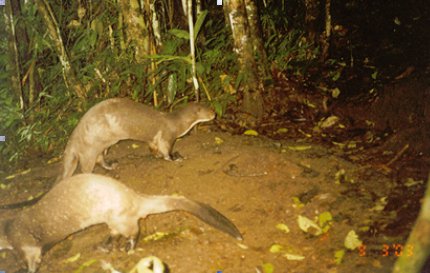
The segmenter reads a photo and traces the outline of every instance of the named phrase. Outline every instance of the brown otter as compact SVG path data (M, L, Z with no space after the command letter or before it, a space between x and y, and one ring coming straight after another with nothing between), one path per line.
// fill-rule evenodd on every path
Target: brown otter
M131 139L142 141L149 143L150 149L155 156L167 160L172 160L172 149L176 139L183 136L193 127L198 123L212 120L215 116L214 111L209 108L197 103L190 103L182 109L171 113L166 113L158 111L151 107L133 101L125 98L115 98L103 101L97 104L88 110L81 119L72 133L66 146L63 158L63 171L57 181L72 176L77 167L79 161L82 173L91 173L96 163L98 163L104 168L110 170L114 167L108 164L104 161L103 153L107 148L121 140Z
M70 235L91 226L104 223L108 225L112 236L121 235L131 240L131 247L133 247L139 230L138 220L152 214L158 214L178 210L189 212L208 224L240 240L242 236L234 224L228 219L216 210L208 205L191 200L184 197L168 196L155 196L139 194L113 178L95 174L79 174L61 181L38 202L34 206L26 208L12 217L0 221L0 249L16 249L26 261L29 272L36 272L42 256L42 248L50 247Z

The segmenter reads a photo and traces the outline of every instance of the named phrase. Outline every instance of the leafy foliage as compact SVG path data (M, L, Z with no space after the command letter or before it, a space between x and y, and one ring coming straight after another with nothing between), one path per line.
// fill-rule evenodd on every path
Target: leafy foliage
M90 2L65 2L51 1L50 4L56 19L66 51L77 80L87 91L89 102L74 101L74 93L70 92L71 88L65 84L63 67L43 20L39 14L34 3L28 2L22 5L22 14L15 19L28 38L18 44L21 58L21 74L26 75L34 67L37 80L35 97L30 104L28 76L23 82L25 112L19 108L18 94L2 101L5 110L1 114L8 132L18 132L15 139L8 141L1 151L6 157L14 160L19 159L30 146L37 150L50 152L55 147L63 147L69 134L85 111L97 101L110 97L127 96L150 103L156 100L161 107L167 107L193 99L195 95L191 79L191 59L189 55L189 32L179 17L167 21L166 10L169 6L158 2L160 23L162 45L158 48L157 52L137 61L135 45L127 43L123 18L117 2L108 1ZM218 115L222 116L236 97L236 92L247 80L240 76L233 48L230 31L224 20L220 20L224 15L221 9L210 9L201 13L196 19L194 32L196 41L196 68L202 98L210 100ZM295 19L304 11L298 3L290 2L288 10L286 1L266 1L267 5L258 2L261 11L260 20L269 62L275 67L294 75L306 75L309 69L317 64L318 48L307 41L301 28L301 22ZM0 96L10 96L11 89L6 80L0 83ZM6 69L8 59L0 57L0 65ZM3 75L7 79L11 77L7 70ZM4 39L3 49L7 52L7 45Z
M5 81L0 82L0 101L3 132L9 136L6 144L0 146L2 156L11 160L20 160L30 148L44 152L53 152L53 147L63 147L69 134L85 111L97 101L107 98L126 95L149 102L153 101L155 94L161 106L167 106L192 99L194 95L191 79L188 32L186 28L177 26L169 29L167 23L161 28L165 30L162 34L163 45L158 52L139 62L135 61L135 50L133 44L125 45L123 24L117 3L108 1L90 3L86 2L60 2L49 2L55 16L70 63L77 79L86 89L90 98L95 98L83 103L74 99L74 95L64 81L63 68L46 27L33 2L20 5L23 13L15 18L28 39L18 43L20 57L22 57L21 70L22 75L29 72L34 64L37 79L36 96L30 104L28 76L23 83L24 111L20 107L18 95L11 95L10 81L11 73L5 69L11 61L6 54L0 56L0 63ZM222 76L236 72L234 55L231 51L228 30L222 21L210 16L208 11L203 11L196 20L195 27L197 70L198 78L201 84L203 97L213 100L218 113L222 115L232 98L231 92L224 92ZM7 40L3 38L1 48L4 53L8 51Z
M288 32L286 35L272 34L268 39L265 45L269 54L269 59L275 63L277 67L283 70L293 71L296 74L305 75L307 70L312 65L317 65L318 49L307 42L303 35L302 31L297 30Z

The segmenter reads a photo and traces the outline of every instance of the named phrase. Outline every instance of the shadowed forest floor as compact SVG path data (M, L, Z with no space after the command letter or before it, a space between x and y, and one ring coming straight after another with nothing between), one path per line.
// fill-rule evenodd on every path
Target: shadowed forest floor
M383 218L380 202L389 194L391 182L372 168L351 163L342 159L343 151L337 148L328 148L304 142L284 142L249 136L234 136L220 132L210 132L204 128L176 142L175 148L185 159L180 162L169 162L152 158L145 143L126 140L110 148L107 160L117 160L119 164L116 170L108 172L96 166L95 172L114 177L137 191L147 194L179 194L211 205L232 220L243 234L244 242L239 242L212 228L186 213L177 212L151 216L140 222L141 234L136 251L130 254L115 250L109 253L103 251L98 247L108 237L108 228L103 225L92 227L72 236L51 248L44 256L40 272L109 272L101 270L101 260L108 262L119 272L129 272L140 259L150 255L155 255L167 264L171 273L208 272L261 272L272 265L277 272L389 272L395 260L395 253L391 247L384 257L384 245L403 244L406 238L390 237L376 233L372 237L360 235L369 232L370 224ZM27 173L21 174L10 180L3 179L3 187L0 191L1 204L15 203L46 191L59 171L60 163L44 164L40 162ZM298 224L298 216L304 216L314 221L322 212L330 212L333 218L330 228L326 233L316 236L301 230ZM358 234L366 247L366 252L346 250L344 240L351 229ZM9 251L0 255L0 266L7 272L16 272L19 263ZM143 238L156 232L168 233L157 240L144 240ZM340 264L335 264L335 251L345 250L345 254ZM286 254L301 256L303 260L289 260ZM279 224L289 227L289 233L279 229ZM1 218L16 211L2 211Z

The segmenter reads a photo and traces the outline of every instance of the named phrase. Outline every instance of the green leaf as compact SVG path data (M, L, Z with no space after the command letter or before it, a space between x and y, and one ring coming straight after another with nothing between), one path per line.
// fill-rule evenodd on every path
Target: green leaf
M308 150L312 148L313 147L308 145L305 145L301 146L290 146L286 147L290 150L295 151L303 151Z
M411 187L417 185L423 184L425 182L422 180L415 180L412 178L407 178L404 184L404 186L409 187Z
M304 216L299 215L297 220L298 222L298 224L301 230L307 233L309 233L316 236L322 234L322 230L321 229L315 222Z
M336 81L340 78L341 74L341 71L336 71L336 72L332 77L332 81Z
M177 92L177 78L176 73L171 73L168 78L167 95L167 99L169 104L173 103L175 97Z
M301 201L299 197L292 197L293 205L293 207L300 208L304 207L304 205Z
M179 38L185 39L189 40L189 33L186 31L179 29L172 29L168 31L170 32L168 33L170 33L175 36Z
M290 230L286 224L280 223L276 225L276 227L277 229L286 233L289 233L290 231Z
M330 229L331 225L331 224L333 220L331 213L326 211L318 215L319 226L321 227L324 233L325 233Z
M202 75L203 75L206 69L203 63L201 62L196 62L196 70L197 74Z
M335 263L339 265L340 264L342 263L343 258L345 254L345 250L339 250L337 251L336 251L334 255L335 257Z
M81 273L84 269L89 267L95 263L99 261L96 259L91 259L87 261L82 264L81 265L79 268L72 272L75 273Z
M335 88L331 90L331 94L333 98L337 98L340 94L341 93L340 89L336 87L337 88Z
M265 263L262 265L263 273L273 273L274 271L274 265L270 263Z
M81 255L82 254L78 253L77 254L73 256L68 258L63 262L68 263L76 262L78 259L79 261L79 259Z
M218 117L222 117L224 111L222 110L224 110L223 106L220 102L216 101L214 101L212 105L213 105L215 111Z
M285 133L289 132L288 131L288 129L286 128L280 128L278 129L277 129L276 133L280 134Z
M147 242L160 240L171 235L170 233L162 232L155 232L155 233L148 235L145 237L143 239L144 242Z
M199 15L196 21L194 28L194 39L196 39L206 17L208 13L208 11L207 10L203 10Z
M242 134L252 136L257 136L259 135L257 131L250 129L248 130L247 130Z
M274 244L270 247L269 251L272 253L279 253L281 252L283 248L282 245L278 244Z
M344 241L344 245L347 249L352 250L353 250L362 245L362 242L357 235L354 230L351 230L347 235Z

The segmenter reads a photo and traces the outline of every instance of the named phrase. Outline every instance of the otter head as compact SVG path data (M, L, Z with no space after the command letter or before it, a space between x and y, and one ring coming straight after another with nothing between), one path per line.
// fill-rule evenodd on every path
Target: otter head
M206 122L215 119L215 112L209 107L199 103L191 102L181 109L176 111L177 112L172 113L172 122L176 127L178 135L176 137L178 138L183 136L197 124L202 122Z
M197 118L198 122L202 122L209 121L214 119L216 115L214 111L214 110L209 107L202 104L196 103L191 103L190 102L189 107L196 115L196 120Z
M203 104L195 102L190 102L192 103L188 103L185 107L180 110L179 111L181 117L182 115L183 120L192 121L192 123L191 127L201 122L205 122L210 121L214 119L216 115L214 110L207 106Z

